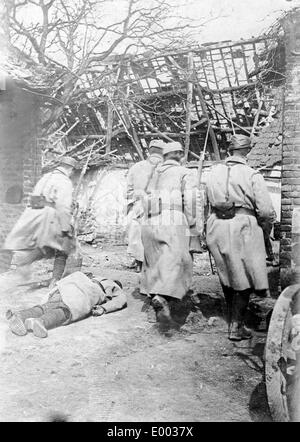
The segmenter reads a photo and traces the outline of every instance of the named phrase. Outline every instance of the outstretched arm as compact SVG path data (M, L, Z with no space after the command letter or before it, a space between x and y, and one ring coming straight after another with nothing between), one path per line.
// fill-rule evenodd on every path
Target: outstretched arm
M100 305L98 305L94 307L92 312L93 316L100 316L104 314L119 310L127 306L127 299L125 294L122 290L115 287L111 288L110 287L106 289L107 298L106 296L107 301Z

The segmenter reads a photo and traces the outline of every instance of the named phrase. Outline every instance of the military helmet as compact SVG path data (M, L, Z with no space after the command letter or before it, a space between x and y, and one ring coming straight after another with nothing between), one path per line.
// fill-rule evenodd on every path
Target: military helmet
M163 151L163 155L165 155L171 152L179 151L184 152L184 150L180 142L172 142L165 144L165 146Z
M163 149L165 145L164 141L157 139L155 140L151 140L149 144L149 149L153 148L157 148L162 150Z
M78 161L77 161L73 158L69 156L62 156L59 161L59 165L66 165L70 166L74 168L78 165Z
M236 134L231 137L229 148L230 151L234 150L238 150L247 148L251 148L251 140L248 136L240 134Z

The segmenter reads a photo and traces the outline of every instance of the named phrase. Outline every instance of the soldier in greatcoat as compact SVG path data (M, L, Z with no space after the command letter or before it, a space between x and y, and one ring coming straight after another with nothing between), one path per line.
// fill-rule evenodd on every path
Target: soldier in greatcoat
M126 296L119 281L107 279L103 277L96 277L91 274L87 275L81 272L77 271L57 281L54 287L48 294L48 300L43 304L34 306L30 308L16 312L8 310L6 314L9 324L10 330L15 334L21 336L26 335L28 331L32 331L35 336L42 338L48 337L48 330L83 319L91 315L98 316L124 308L127 304Z
M269 234L276 216L263 176L258 172L247 165L246 156L251 148L250 138L243 135L233 135L229 148L231 156L226 159L224 164L218 164L212 168L206 182L206 190L211 212L208 218L206 236L208 247L214 258L227 305L229 317L229 339L237 341L251 338L251 331L244 326L244 319L250 296L253 292L265 296L268 288L268 282L266 262L266 252L264 240L264 232Z
M170 307L170 300L182 300L190 289L192 278L192 259L189 252L190 236L190 227L195 225L196 220L195 215L194 199L196 184L187 168L181 166L180 162L184 154L182 146L179 142L167 143L163 151L164 161L156 170L149 187L149 195L143 200L145 216L142 225L142 240L145 257L142 270L140 291L152 298L152 304L155 310L158 322L164 323L168 327L174 325Z
M143 216L143 208L141 200L143 193L147 191L147 186L157 166L163 161L162 150L165 143L160 140L152 140L149 145L149 154L148 158L133 165L129 170L127 178L127 205L128 227L128 245L127 252L134 258L134 262L133 266L136 266L138 271L140 271L142 263L144 260L144 250L141 238L141 223Z
M72 230L71 220L72 218L72 199L73 185L70 178L78 162L71 157L66 156L61 158L59 165L52 171L44 175L37 183L32 193L29 205L25 210L7 237L4 246L5 250L20 251L24 252L17 257L16 264L20 274L25 275L30 272L30 266L33 262L42 258L55 256L51 286L62 277L68 255L75 246Z

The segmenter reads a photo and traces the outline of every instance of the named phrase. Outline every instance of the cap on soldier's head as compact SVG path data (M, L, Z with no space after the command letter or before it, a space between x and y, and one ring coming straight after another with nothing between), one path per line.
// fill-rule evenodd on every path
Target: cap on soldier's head
M63 156L59 161L59 165L66 165L70 166L74 168L76 168L76 167L78 163L75 159L69 156Z
M180 152L184 152L183 148L180 142L172 142L165 144L165 146L163 151L163 155L165 155L171 152L180 151Z
M248 136L240 134L236 134L231 137L229 148L230 151L243 149L247 148L251 148L251 140Z
M116 280L113 281L122 289L123 287L122 283L120 281Z
M113 281L106 278L104 278L100 276L96 277L93 278L93 279L99 282L105 291L108 287L113 287L114 285L114 284L116 285L120 288L122 289L123 287L121 282L117 280L113 280Z
M164 148L165 144L162 140L157 139L155 140L151 140L149 144L149 149L154 148L160 149L162 150Z

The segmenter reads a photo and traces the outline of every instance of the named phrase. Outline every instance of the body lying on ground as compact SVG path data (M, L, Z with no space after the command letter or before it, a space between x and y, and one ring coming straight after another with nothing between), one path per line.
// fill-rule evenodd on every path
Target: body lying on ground
M49 329L55 328L63 325L67 325L73 322L81 320L91 315L96 316L101 316L107 313L119 310L127 306L127 301L126 296L119 281L98 277L90 276L78 271L67 276L58 281L53 289L48 294L48 299L46 303L16 312L9 310L6 315L9 322L9 326L12 332L20 336L26 335L28 331L33 331L34 335L38 337L47 337Z

